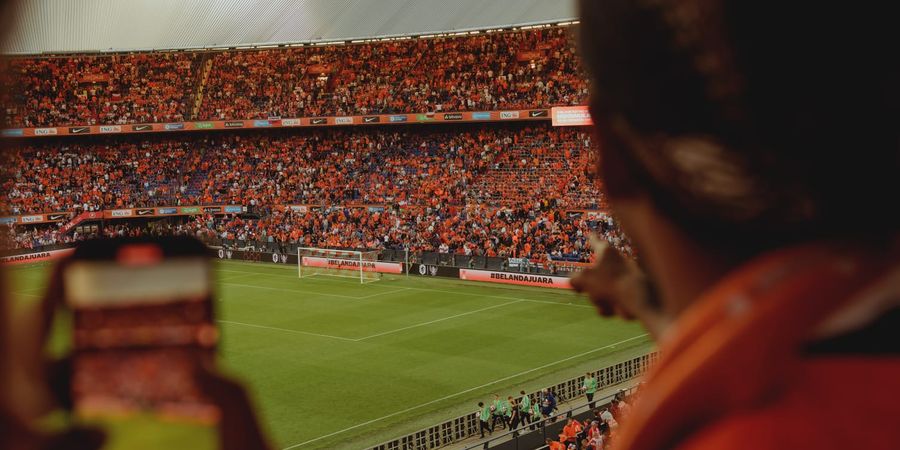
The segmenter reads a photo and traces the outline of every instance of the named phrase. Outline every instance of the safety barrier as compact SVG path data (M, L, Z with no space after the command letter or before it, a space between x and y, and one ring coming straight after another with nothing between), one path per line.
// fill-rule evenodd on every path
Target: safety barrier
M435 449L461 441L478 433L478 419L473 412L397 438L392 440L366 449L367 450L428 450ZM608 388L639 377L656 361L658 354L653 352L600 369L591 373L597 380L599 389ZM556 393L559 398L571 400L583 395L580 389L586 376L582 375L548 387ZM532 400L537 402L539 391L529 394Z

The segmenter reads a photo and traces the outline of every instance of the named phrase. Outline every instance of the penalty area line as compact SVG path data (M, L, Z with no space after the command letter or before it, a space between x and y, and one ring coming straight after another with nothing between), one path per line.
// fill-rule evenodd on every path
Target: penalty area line
M505 306L522 302L524 300L517 300L509 302L495 305L454 315L412 325L371 335L356 339L355 341L361 341L376 337L383 336L399 332L440 322L473 314Z
M290 333L317 337L334 339L351 342L356 342L356 340L354 339L337 336L321 334L297 330L282 328L247 323L225 320L217 320L217 322L248 327L257 328Z

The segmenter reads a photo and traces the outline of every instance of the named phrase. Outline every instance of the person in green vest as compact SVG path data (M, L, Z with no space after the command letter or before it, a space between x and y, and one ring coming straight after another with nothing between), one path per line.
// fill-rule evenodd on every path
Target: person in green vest
M589 403L589 408L593 409L595 404L593 401L594 395L597 390L597 381L589 371L585 376L583 384L581 389L585 394Z
M518 414L517 418L517 422L513 422L512 428L514 429L518 428L519 423L524 426L530 422L531 405L531 401L530 396L526 395L525 391L520 391L520 397L517 403Z
M481 439L485 437L484 433L487 429L490 435L493 431L493 425L489 422L491 418L491 410L489 406L485 406L483 402L478 402L479 412L479 427L481 435Z
M505 410L504 411L506 424L508 429L514 429L513 423L518 421L518 409L515 400L512 396L508 396L507 400L504 403Z
M541 419L541 408L539 402L533 402L531 406L531 424L528 429L533 430L536 426L539 427L538 423Z
M494 399L492 403L491 409L493 417L491 425L493 430L496 425L497 421L499 421L503 424L505 428L508 428L508 424L506 421L506 409L504 406L505 402L501 400L499 394L494 394Z

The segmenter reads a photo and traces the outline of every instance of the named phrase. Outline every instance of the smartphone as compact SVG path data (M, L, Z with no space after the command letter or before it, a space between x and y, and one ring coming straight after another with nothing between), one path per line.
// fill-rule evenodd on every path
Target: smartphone
M71 389L74 411L82 418L110 418L148 415L168 421L215 424L220 412L202 393L195 381L198 366L213 364L219 336L214 320L211 264L205 245L190 237L143 237L93 240L81 243L63 263L61 270L64 301L72 313L72 374Z

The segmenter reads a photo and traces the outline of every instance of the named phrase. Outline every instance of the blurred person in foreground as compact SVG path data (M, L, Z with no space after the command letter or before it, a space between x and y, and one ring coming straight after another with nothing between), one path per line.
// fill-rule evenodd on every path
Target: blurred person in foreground
M71 361L67 358L52 360L47 354L47 343L57 310L61 307L61 273L56 266L45 295L34 308L14 308L6 275L6 268L0 265L0 450L95 450L103 447L107 437L103 429L80 425L51 429L40 422L55 410L70 410L73 404L70 395ZM222 375L215 368L201 368L195 375L204 393L219 407L220 417L217 425L218 447L222 450L267 450L271 448L260 424L248 393L243 385ZM0 0L0 44L2 44L23 2ZM12 142L0 139L0 150L9 151ZM11 85L0 80L0 89L10 89ZM6 128L5 115L0 115L0 127ZM6 77L5 67L0 67L0 78Z
M55 361L47 356L47 343L62 296L62 272L58 264L54 270L46 293L40 303L32 308L13 308L4 274L0 269L0 449L23 450L93 450L102 448L106 439L105 429L77 424L68 428L47 429L40 421L54 411L70 411L72 407L71 388L71 360L67 357ZM207 397L219 408L220 415L217 425L218 448L222 450L268 450L270 446L257 417L249 395L241 384L223 376L216 369L203 367L196 372L197 383Z
M575 288L588 294L602 314L640 319L657 341L661 356L616 440L616 448L632 450L671 449L899 449L900 385L900 278L897 195L900 170L898 147L898 55L895 17L884 6L872 4L690 0L580 0L581 51L593 83L591 111L598 139L599 168L614 212L640 255L640 264L623 259L607 247L596 265L572 281ZM834 411L853 411L837 418Z

